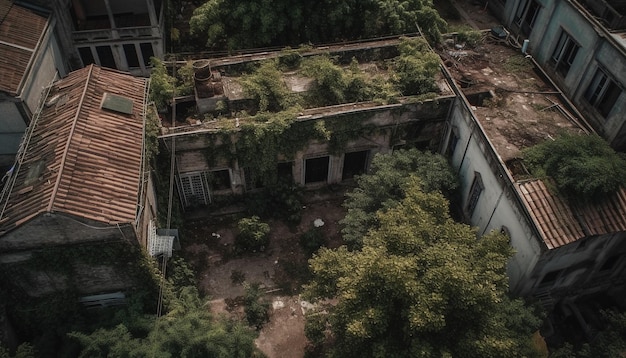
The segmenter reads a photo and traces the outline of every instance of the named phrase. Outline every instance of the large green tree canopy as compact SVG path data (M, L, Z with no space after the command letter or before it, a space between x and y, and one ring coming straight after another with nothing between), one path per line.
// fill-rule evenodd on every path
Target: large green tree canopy
M377 214L378 225L366 232L361 250L349 251L345 246L335 250L322 249L309 262L314 276L305 293L312 299L336 299L336 304L328 306L328 320L332 344L331 357L503 357L536 355L531 345L531 336L541 322L519 299L512 299L507 296L508 280L505 271L506 262L512 253L506 236L495 232L477 240L475 230L467 225L455 222L448 213L448 201L439 192L425 192L419 179L412 174L405 183L404 196L396 206Z
M372 160L369 174L357 178L358 187L347 193L344 205L347 210L347 216L341 221L343 239L350 248L358 248L362 243L363 238L369 229L376 227L378 223L376 212L381 209L385 210L396 206L405 196L409 175L413 173L419 177L422 183L422 190L427 192L438 191L448 196L458 185L456 176L443 156L427 152L422 152L415 149L393 151L393 154L377 155Z
M191 32L205 39L207 47L237 49L276 45L299 45L305 43L326 43L336 41L416 32L419 25L429 39L436 42L447 25L434 8L431 0L322 0L318 1L254 0L231 1L225 0L209 0L195 10L190 22Z

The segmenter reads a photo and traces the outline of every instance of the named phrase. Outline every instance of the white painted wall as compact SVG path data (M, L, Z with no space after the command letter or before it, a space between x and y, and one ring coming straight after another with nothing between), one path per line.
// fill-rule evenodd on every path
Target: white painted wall
M542 252L541 246L530 225L518 206L514 195L510 188L504 186L505 181L494 167L504 164L500 162L490 162L488 158L493 157L489 152L488 144L480 134L480 130L472 120L470 112L464 105L461 99L457 99L451 113L450 125L454 130L459 139L453 153L449 153L452 165L459 175L460 183L461 202L464 209L466 208L475 172L481 173L484 189L480 196L473 214L469 219L472 226L477 226L479 237L493 230L500 231L502 226L506 226L510 234L511 244L515 251L514 255L509 261L507 267L511 291L516 294L524 295L532 285L529 280Z

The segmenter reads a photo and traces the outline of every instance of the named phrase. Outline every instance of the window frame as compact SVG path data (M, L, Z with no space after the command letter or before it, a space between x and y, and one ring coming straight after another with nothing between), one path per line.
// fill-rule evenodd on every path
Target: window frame
M587 87L584 94L585 100L604 118L608 118L620 96L622 96L623 89L619 82L613 79L614 77L610 75L610 73L601 67L598 67L591 81ZM619 92L613 99L609 93L614 90L618 90ZM608 109L605 107L609 102L610 104Z
M562 29L551 56L550 60L555 72L565 78L566 78L572 66L581 47L567 31Z
M480 172L474 172L474 178L468 194L466 209L470 217L473 216L475 210L482 193L484 190L484 186Z
M536 20L542 7L541 4L534 0L522 0L519 4L517 10L515 14L514 22L520 29L525 35L529 35L533 28ZM530 18L529 17L530 10L534 8L534 12Z

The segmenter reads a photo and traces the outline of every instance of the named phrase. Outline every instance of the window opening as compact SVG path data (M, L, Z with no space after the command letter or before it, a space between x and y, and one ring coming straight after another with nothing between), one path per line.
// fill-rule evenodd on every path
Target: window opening
M519 5L516 13L515 22L520 28L522 33L528 36L531 32L538 15L541 8L540 4L534 0L527 0L525 1L521 1Z
M319 182L325 182L328 180L329 166L329 156L323 156L325 157L311 158L305 160L305 184Z
M368 160L370 151L366 150L364 151L352 152L344 154L343 168L342 173L342 180L352 179L354 176L364 174L367 169Z
M231 188L230 169L223 169L221 170L209 171L209 182L211 190L215 191L224 190L230 190Z
M110 68L114 69L118 69L117 68L113 54L113 53L110 46L98 46L97 45L96 50L99 60L101 66Z
M450 157L454 152L458 143L459 139L459 137L457 131L458 131L456 127L453 127L450 133L450 137L449 138L447 152Z
M556 72L560 74L562 77L566 77L574 61L578 51L580 47L565 31L562 31L554 51L552 55L551 61L554 67Z
M150 66L150 58L154 56L153 48L151 43L140 43L140 48L145 66L148 67Z
M472 216L484 187L480 173L475 172L475 176L471 186L467 206L467 210L470 216Z
M585 95L586 100L605 118L609 115L622 92L621 88L599 67L594 77L587 89Z
M79 49L78 47L79 54L84 65L94 64L95 60L92 52L90 47L80 47Z
M129 68L136 68L140 67L139 59L137 53L136 48L134 44L124 44L123 47L125 55Z
M253 169L249 167L245 167L244 169L245 185L246 190L249 191L262 188L264 187L262 179Z

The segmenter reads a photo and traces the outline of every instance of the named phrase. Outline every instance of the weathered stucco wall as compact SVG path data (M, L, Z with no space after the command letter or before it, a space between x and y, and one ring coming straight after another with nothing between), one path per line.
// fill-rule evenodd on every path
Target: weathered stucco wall
M532 287L531 277L536 264L540 256L545 249L540 243L533 229L518 203L516 195L504 171L504 164L500 162L491 149L489 143L476 122L466 104L459 98L455 103L452 110L450 120L450 127L446 144L446 150L451 159L451 164L459 175L460 182L461 204L464 214L472 225L477 227L477 234L481 236L494 230L501 231L504 227L510 238L510 242L515 251L514 255L509 261L507 268L507 274L509 275L510 289L513 293L522 295L529 294L529 286ZM470 199L472 186L478 172L482 181L483 189L477 201L473 212L468 212L468 203ZM456 145L451 146L450 141L456 137Z

